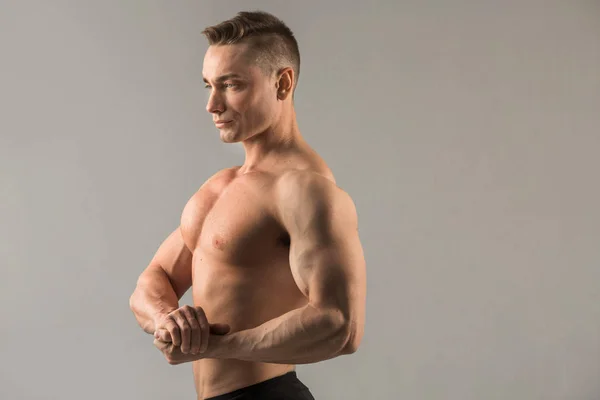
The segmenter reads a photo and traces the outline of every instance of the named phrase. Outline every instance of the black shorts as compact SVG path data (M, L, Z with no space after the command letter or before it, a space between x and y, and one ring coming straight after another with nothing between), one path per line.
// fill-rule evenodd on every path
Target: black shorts
M307 386L306 386L299 380L295 371L291 371L283 375L272 378L262 382L239 389L228 393L205 399L206 400L315 400Z

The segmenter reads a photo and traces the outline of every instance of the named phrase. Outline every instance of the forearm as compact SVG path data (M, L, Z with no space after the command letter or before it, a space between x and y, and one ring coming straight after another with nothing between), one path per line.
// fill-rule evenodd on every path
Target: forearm
M130 298L130 307L133 312L138 323L146 333L153 334L155 330L155 321L157 316L166 314L178 308L178 298L170 282L168 277L160 267L149 268L143 272L138 280L135 291Z
M246 361L287 364L304 364L313 363L333 358L342 354L348 338L346 325L340 312L332 311L323 311L309 305L305 307L293 310L281 316L271 320L255 328L231 333L224 336L211 335L207 358L236 359Z

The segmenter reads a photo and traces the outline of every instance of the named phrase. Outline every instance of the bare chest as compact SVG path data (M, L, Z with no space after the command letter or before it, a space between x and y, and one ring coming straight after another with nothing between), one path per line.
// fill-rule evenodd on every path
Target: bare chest
M289 237L275 217L273 207L272 180L264 176L241 176L230 179L226 179L218 184L199 191L192 197L184 209L181 220L181 228L184 239L189 248L214 262L230 265L251 265L263 263L267 259L287 257L289 249Z

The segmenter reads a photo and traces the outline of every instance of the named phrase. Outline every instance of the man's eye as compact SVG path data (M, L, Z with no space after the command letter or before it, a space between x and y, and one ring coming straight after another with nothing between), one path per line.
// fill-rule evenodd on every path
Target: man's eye
M232 83L228 83L226 84L222 84L221 87L226 88L234 88L238 87L238 84ZM203 86L207 89L211 88L211 86L207 84L207 85Z

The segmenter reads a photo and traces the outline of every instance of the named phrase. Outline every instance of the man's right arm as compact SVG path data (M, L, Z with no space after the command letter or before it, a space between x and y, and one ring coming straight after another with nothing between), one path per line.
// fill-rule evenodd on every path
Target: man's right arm
M179 226L162 243L148 266L139 277L134 291L130 298L129 304L139 324L146 333L154 334L156 322L162 317L179 308L179 300L192 285L192 254L185 244Z

